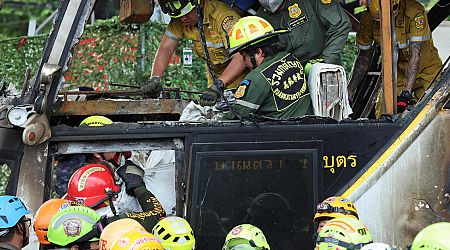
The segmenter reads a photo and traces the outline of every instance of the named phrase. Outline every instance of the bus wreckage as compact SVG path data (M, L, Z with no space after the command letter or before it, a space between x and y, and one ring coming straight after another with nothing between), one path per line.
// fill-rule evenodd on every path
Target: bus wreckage
M19 195L33 214L44 201L51 197L55 171L55 159L66 155L99 152L131 151L135 160L146 168L146 183L163 205L167 213L185 217L191 224L198 243L197 249L220 249L226 234L232 227L249 219L249 210L255 197L265 196L269 200L278 195L285 198L278 215L284 226L271 229L267 233L288 239L303 249L311 248L315 229L312 220L317 203L330 196L343 195L354 201L359 210L360 218L370 229L374 239L380 242L391 242L398 246L407 246L419 230L430 223L450 220L450 203L444 194L449 192L450 154L450 70L445 69L414 108L399 118L392 107L387 109L388 119L367 119L367 104L371 93L361 94L352 108L357 115L354 119L335 119L329 115L334 99L323 99L325 116L312 116L294 120L277 120L260 118L254 121L217 121L211 120L179 121L188 103L177 96L176 89L168 90L174 98L149 99L144 97L138 100L101 98L96 100L72 101L67 96L80 94L91 95L100 92L60 92L64 73L68 68L73 49L79 40L96 0L62 0L37 71L32 78L27 77L20 97L2 99L0 110L0 164L5 164L11 171L5 193ZM383 53L383 80L386 97L393 104L392 53ZM336 96L338 88L346 87L334 72L325 72L319 85ZM112 119L114 124L102 127L88 127L78 126L81 120L92 115L103 115ZM141 94L139 90L109 91L108 94L119 97ZM369 90L378 74L369 74L361 85L363 89ZM383 11L383 28L391 35L389 12ZM393 44L386 42L381 51L393 51ZM383 6L390 8L390 1L382 1ZM372 70L376 70L378 60L374 59Z

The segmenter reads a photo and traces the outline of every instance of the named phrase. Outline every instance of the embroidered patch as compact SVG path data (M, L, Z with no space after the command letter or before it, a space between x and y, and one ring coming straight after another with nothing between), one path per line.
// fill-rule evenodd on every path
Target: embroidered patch
M70 237L75 237L80 235L82 227L82 222L80 219L72 218L63 222L63 226L65 234Z
M300 26L308 22L308 19L306 15L304 13L297 18L290 21L289 21L288 25L291 30Z
M244 97L247 92L247 86L251 83L247 80L245 80L241 82L241 86L239 86L239 87L234 94L234 98L238 98L237 99Z
M222 27L227 34L236 23L238 21L234 20L233 16L227 16L227 18L226 16L222 22Z
M287 108L299 100L303 95L308 93L307 83L305 80L304 70L302 64L293 56L290 54L280 60L274 63L262 71L261 73L266 79L271 86L271 88L277 111L281 111Z
M330 4L332 0L322 0L320 1L324 4Z
M289 12L289 16L292 18L296 18L300 16L301 14L301 10L298 5L297 3L293 5L288 7Z
M418 30L423 30L425 26L425 18L423 13L422 13L418 15L414 18L415 22L415 25Z

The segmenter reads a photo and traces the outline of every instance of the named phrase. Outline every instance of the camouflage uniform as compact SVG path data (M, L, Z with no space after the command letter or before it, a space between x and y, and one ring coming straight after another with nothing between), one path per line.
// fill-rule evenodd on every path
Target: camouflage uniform
M57 173L56 178L55 190L58 196L61 197L67 193L67 189L68 183L73 173L87 162L88 158L85 154L73 154L72 155L68 155L58 160L56 168Z

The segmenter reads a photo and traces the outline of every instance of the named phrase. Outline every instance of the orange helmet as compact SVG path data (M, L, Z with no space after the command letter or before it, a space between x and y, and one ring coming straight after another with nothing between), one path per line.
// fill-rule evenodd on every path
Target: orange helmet
M337 197L330 197L326 199L321 203L317 204L317 210L313 220L314 224L324 219L330 219L337 218L345 216L354 217L352 218L359 220L357 210L353 203L344 197L339 196Z
M372 19L376 21L380 21L381 19L381 5L380 0L368 0L367 2L369 11ZM392 1L392 5L393 13L392 11L393 16L396 16L399 12L399 4L400 0L390 0Z
M47 239L47 235L48 227L52 219L57 212L71 205L70 202L63 199L50 199L42 204L37 211L34 218L33 226L39 241L42 244L51 244Z
M111 193L117 193L119 189L115 182L113 175L109 169L109 168L101 164L88 164L75 171L71 177L68 184L68 190L65 199L70 201L74 201L91 208L95 208L100 205L105 201L106 201Z

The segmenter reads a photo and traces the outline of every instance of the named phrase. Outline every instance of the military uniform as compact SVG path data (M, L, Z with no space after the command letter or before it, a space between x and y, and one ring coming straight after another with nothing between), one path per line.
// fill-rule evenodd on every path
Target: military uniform
M433 43L426 13L422 5L414 0L401 0L399 4L399 12L395 18L395 31L396 43L399 50L398 56L397 73L398 74L397 95L399 95L403 89L406 70L408 65L409 55L408 50L409 42L422 42L421 56L418 74L415 82L413 86L413 91L416 97L420 98L431 83L435 76L440 70L442 63L437 50ZM371 48L373 42L381 44L380 22L372 20L369 12L367 10L362 16L360 25L357 32L356 39L357 47L362 50L366 50Z
M271 23L274 28L290 29L292 32L280 36L280 45L287 48L287 51L293 53L303 64L311 59L323 58L325 63L340 64L340 55L345 44L349 33L351 29L351 24L347 15L336 0L286 0L283 8L273 13L262 8L258 10L256 15L265 19Z
M232 9L225 4L216 0L205 0L203 10L204 15L203 20L204 30L204 34L213 70L216 75L220 76L228 65L231 59L228 55L228 50L229 46L227 33L232 27L241 17ZM178 40L181 38L185 38L193 41L195 51L200 58L205 58L199 31L197 27L184 27L179 18L177 19L173 19L169 24L165 33L170 39ZM232 83L229 87L230 88L236 87L242 80L245 75L244 73L239 78ZM212 80L209 74L207 74L208 81L208 85L212 85Z
M263 63L250 72L241 83L235 94L236 102L233 106L243 117L248 117L250 113L283 119L303 116L313 114L312 103L303 68L301 62L291 54L286 52L283 52L271 57L264 58ZM224 119L235 119L234 114L229 112L224 115Z

